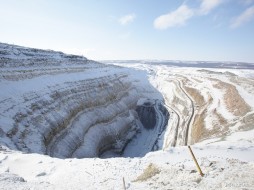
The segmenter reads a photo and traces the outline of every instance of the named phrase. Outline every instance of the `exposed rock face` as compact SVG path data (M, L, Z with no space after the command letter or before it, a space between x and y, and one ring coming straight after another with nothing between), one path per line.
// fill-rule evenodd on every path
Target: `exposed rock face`
M155 110L152 104L150 103L145 103L144 105L140 106L137 107L137 111L139 115L141 121L143 125L146 129L151 129L155 127L156 123L156 117Z

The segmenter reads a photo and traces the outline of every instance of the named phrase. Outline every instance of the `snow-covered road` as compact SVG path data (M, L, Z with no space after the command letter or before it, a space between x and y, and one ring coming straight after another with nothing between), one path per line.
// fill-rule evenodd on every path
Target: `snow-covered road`
M188 140L190 135L189 133L191 125L194 115L195 112L194 107L194 103L190 96L188 94L184 89L182 86L182 84L180 80L177 80L179 85L179 87L189 100L191 103L191 114L186 125L185 134L184 145L188 145Z

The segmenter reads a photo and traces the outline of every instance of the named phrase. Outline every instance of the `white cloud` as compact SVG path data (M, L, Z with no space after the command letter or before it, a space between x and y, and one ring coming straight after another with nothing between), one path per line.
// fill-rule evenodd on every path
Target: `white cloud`
M201 3L199 7L197 8L189 8L187 5L183 4L174 11L164 15L162 15L155 19L154 23L154 27L157 29L166 29L170 27L181 26L185 24L187 20L188 20L194 16L200 16L209 14L210 12L226 0L201 0Z
M118 20L121 25L127 25L129 23L133 22L136 17L136 15L132 13L133 14L129 14L122 17Z
M174 11L164 15L162 15L155 19L154 23L154 27L158 29L166 29L170 27L180 26L184 25L187 20L191 18L194 14L194 11L184 4L179 7L179 8Z
M215 8L223 2L223 0L202 0L202 3L201 4L198 12L201 14L205 15L208 14Z
M233 20L231 24L231 28L236 28L252 20L253 18L254 20L254 6L250 6L252 7L247 8L244 12Z

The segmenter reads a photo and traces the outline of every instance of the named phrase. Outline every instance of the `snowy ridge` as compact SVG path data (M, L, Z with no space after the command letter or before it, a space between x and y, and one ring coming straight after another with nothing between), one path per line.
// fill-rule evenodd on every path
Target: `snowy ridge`
M72 55L68 55L61 52L58 52L50 50L38 50L40 49L27 48L19 46L0 43L0 57L1 55L0 63L0 67L14 68L24 66L22 67L37 66L39 67L44 66L58 66L64 64L64 65L77 64L81 65L84 64L89 63L89 60L82 56Z

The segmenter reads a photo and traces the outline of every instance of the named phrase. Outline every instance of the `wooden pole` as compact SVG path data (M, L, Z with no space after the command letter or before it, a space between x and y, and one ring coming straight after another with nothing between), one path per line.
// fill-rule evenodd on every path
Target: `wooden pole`
M190 152L194 161L199 172L202 177L205 175L203 174L201 169L198 163L192 150L190 146L188 146Z
M123 179L123 189L126 190L125 181L124 176Z

